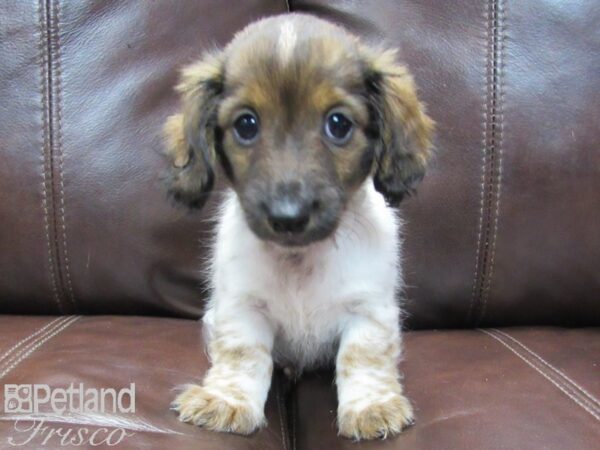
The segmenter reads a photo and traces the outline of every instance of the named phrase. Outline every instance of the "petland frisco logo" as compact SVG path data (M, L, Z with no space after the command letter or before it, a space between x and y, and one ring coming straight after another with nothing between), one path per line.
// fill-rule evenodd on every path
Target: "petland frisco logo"
M135 383L119 390L112 388L88 388L82 383L77 384L71 383L67 388L54 388L44 384L8 384L4 386L4 412L7 418L14 420L14 431L18 434L8 438L8 443L12 446L20 446L31 445L36 442L41 447L58 443L62 446L76 446L93 447L101 445L116 446L126 438L136 434L114 425L108 428L103 425L104 420L94 424L94 419L100 418L121 417L125 414L135 414ZM66 426L62 427L55 425L61 422L62 417Z
M44 414L49 412L59 415L67 413L77 413L81 414L88 413L104 414L117 413L128 414L135 413L135 383L118 391L112 388L86 388L83 383L76 385L71 383L68 388L52 388L46 384L23 385L9 384L5 385L5 398L4 413L9 414L39 414L43 408Z

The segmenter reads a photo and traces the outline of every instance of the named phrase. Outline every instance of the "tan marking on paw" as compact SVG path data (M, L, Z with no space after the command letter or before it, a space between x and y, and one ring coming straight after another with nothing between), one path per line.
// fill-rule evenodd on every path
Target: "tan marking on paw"
M221 339L216 339L212 344L211 342L210 352L213 357L214 363L220 362L234 366L238 366L248 361L262 361L266 357L270 357L270 353L267 347L263 345L249 346L236 346L232 347L228 345Z
M261 377L267 375L270 379L273 368L273 363L269 349L265 345L249 346L236 346L232 347L224 344L221 339L217 339L211 344L210 353L213 364L211 371L211 376L218 380L222 380L225 375L219 372L219 368L226 368L227 373L232 371L245 374L251 377Z
M413 423L413 409L408 400L402 395L396 395L390 400L379 403L375 402L360 410L356 411L351 408L346 408L338 412L338 422L339 434L345 437L357 440L370 439L384 439L391 435L399 434L404 428Z
M224 393L229 397L235 399L235 402L230 402L198 385L190 385L172 402L171 408L179 413L179 421L190 423L215 431L228 432L246 435L251 434L266 423L263 413L257 414L249 404L245 401L245 397L236 391Z
M372 347L358 344L351 344L346 347L338 362L338 369L343 370L352 370L359 367L381 368L390 366L391 365L395 367L397 358L400 352L398 343L394 343L386 346L385 350L381 352L374 352Z

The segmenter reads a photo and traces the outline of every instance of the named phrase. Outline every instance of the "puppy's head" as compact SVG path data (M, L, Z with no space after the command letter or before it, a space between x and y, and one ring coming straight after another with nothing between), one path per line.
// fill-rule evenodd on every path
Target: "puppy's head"
M258 237L288 246L305 245L328 236L335 230L341 214L355 191L370 177L390 205L397 205L423 176L429 158L433 125L418 99L414 83L406 68L396 63L393 51L370 48L339 27L311 16L294 14L261 20L247 27L222 51L207 55L199 62L184 69L178 89L182 97L183 111L168 118L165 128L168 150L172 163L170 191L174 198L191 208L201 208L213 185L215 165L219 165L238 196L249 225Z

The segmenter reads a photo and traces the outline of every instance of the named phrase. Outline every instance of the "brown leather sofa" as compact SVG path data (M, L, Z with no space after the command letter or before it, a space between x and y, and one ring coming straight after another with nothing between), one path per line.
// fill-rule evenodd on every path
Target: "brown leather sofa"
M136 414L130 417L71 415L46 420L47 429L25 442L35 430L36 416L18 419L0 410L0 448L80 448L93 443L60 445L60 433L85 427L103 433L119 426L132 434L115 448L105 442L93 448L154 449L579 449L600 449L600 331L600 284L600 8L597 2L478 0L308 0L32 1L10 0L0 3L0 313L0 408L4 407L6 384L45 384L56 387L76 383L109 388L136 384ZM209 240L214 203L195 216L170 205L159 178L166 165L161 155L161 123L177 106L173 88L178 67L198 56L204 48L226 43L234 32L258 17L290 11L308 12L342 23L366 38L400 47L402 58L412 70L438 127L436 162L415 196L401 205L407 220L405 257L408 282L404 372L407 392L416 407L417 423L394 440L357 444L335 436L335 394L329 370L307 375L295 384L276 372L267 409L268 427L249 437L218 434L180 423L168 407L176 385L200 379L207 366L198 323L204 296L199 267Z

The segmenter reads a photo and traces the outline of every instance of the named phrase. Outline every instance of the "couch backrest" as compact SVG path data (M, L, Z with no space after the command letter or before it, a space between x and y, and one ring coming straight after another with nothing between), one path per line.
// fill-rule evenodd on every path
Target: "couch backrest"
M520 324L600 324L600 40L600 9L592 2L487 1L463 0L452 2L404 0L333 1L263 0L224 2L217 0L174 0L169 2L44 0L23 3L15 0L0 5L0 313L123 313L198 316L201 312L204 282L199 270L210 236L211 205L196 216L171 207L158 178L166 163L161 156L160 125L178 104L173 88L178 67L198 57L205 48L226 43L234 32L257 17L293 10L309 12L344 24L369 40L400 47L401 55L414 74L432 117L438 122L438 158L416 195L402 205L406 226L405 270L409 286L406 293L409 327L451 327Z

